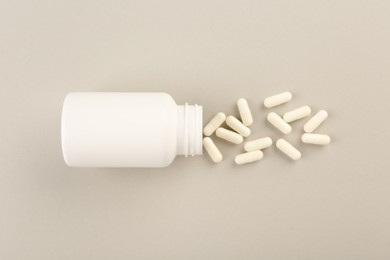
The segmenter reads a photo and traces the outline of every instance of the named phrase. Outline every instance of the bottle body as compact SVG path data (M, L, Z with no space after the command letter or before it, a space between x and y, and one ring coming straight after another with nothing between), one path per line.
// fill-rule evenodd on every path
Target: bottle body
M192 150L192 155L201 154L201 126L198 121L202 122L202 108L193 109L196 114L196 118L189 116L189 110L177 105L171 96L165 93L138 93L116 92L78 92L68 94L65 99L62 114L62 124L61 129L63 156L67 164L74 167L164 167L169 165L178 154L189 155L189 142ZM193 127L189 127L188 120L192 123ZM194 142L188 140L189 134Z

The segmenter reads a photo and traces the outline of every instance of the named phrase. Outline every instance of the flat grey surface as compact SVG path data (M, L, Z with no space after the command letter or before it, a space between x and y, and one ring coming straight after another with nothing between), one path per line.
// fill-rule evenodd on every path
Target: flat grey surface
M172 0L162 1L1 1L0 7L0 259L308 259L390 259L390 221L389 104L390 90L390 1L176 1ZM266 151L263 161L251 165L235 166L232 159L243 147L216 141L225 156L223 163L215 165L205 156L193 158L178 158L169 168L160 169L71 169L63 162L60 144L60 117L63 98L70 91L164 91L170 93L180 105L185 102L203 104L205 120L210 119L218 111L237 116L236 99L247 97L255 117L252 138L268 135L276 138L280 135L264 122L267 110L260 105L265 97L286 90L293 92L295 98L289 104L273 110L280 113L307 103L316 111L323 108L329 111L329 119L317 131L331 135L332 143L326 147L311 147L298 144L303 122L293 123L294 133L286 138L302 149L303 157L299 162L290 162L273 147Z

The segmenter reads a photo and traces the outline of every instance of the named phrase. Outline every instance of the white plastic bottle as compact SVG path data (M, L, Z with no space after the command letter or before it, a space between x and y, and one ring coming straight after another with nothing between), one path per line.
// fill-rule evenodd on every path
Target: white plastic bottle
M63 157L68 166L75 167L164 167L169 165L177 155L202 155L202 106L194 105L177 105L171 96L165 93L139 93L117 92L75 92L67 95L63 104L61 132Z

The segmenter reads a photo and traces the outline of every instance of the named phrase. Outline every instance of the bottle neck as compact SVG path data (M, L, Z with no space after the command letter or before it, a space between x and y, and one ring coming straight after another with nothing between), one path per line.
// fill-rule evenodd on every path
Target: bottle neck
M191 156L198 155L202 155L202 121L203 111L202 106L196 105L188 105L186 102L185 105L178 105L178 111L177 148L177 154L186 156L191 155Z

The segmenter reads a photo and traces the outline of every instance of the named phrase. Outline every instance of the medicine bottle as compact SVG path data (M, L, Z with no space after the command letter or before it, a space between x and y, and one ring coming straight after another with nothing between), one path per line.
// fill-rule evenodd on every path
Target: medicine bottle
M196 105L177 105L172 97L165 93L140 93L118 92L75 92L67 95L63 104L61 128L61 137L63 156L67 165L73 167L164 167L169 165L177 155L192 156L202 154L202 106Z

